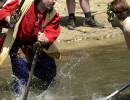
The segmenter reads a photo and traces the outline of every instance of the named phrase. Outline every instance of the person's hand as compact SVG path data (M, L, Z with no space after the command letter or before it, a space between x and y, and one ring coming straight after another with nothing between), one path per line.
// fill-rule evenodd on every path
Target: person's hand
M10 16L7 16L3 19L8 23L10 23Z
M44 33L39 32L38 35L38 41L40 42L45 46L49 44L49 40L48 39L45 35Z
M8 23L7 26L8 28L12 28L13 29L14 28L14 24L12 24Z
M14 28L14 24L11 24L10 21L10 16L7 16L7 18L6 16L4 20L8 23L5 25L9 28Z

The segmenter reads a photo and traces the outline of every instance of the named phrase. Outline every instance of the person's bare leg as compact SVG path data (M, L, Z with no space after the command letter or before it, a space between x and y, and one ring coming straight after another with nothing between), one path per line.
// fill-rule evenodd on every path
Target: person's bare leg
M85 15L85 19L83 23L83 26L86 27L98 27L103 28L104 26L104 25L99 23L95 21L94 17L92 17L90 9L89 0L79 0L80 4L81 7Z
M69 18L69 22L67 26L68 29L73 30L75 27L75 0L66 0L67 7L68 11Z
M73 13L74 15L75 11L75 0L66 0L67 7L68 11L68 14Z
M79 0L80 4L81 7L84 13L90 12L89 0Z
M89 2L89 0L79 0L80 4L81 7L85 15L85 19L86 18L92 17L91 14Z

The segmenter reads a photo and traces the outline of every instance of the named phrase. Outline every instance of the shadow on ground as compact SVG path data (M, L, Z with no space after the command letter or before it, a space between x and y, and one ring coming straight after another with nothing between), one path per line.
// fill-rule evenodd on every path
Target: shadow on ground
M84 17L76 16L76 27L78 27L83 26ZM68 16L63 16L65 17L61 17L60 22L61 26L66 27L68 23Z

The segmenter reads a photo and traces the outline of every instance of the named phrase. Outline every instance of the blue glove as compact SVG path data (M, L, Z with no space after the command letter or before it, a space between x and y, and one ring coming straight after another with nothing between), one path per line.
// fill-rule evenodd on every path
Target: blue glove
M14 28L14 24L12 24L8 23L7 26L9 28Z

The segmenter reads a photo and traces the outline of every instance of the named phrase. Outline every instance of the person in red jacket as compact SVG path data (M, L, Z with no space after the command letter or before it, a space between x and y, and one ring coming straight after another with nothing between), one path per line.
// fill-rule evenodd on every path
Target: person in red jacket
M30 66L32 62L33 54L32 50L34 42L40 41L47 50L56 39L59 35L60 31L60 25L59 20L60 18L58 13L55 14L55 15L50 22L46 25L43 33L40 32L42 24L46 23L45 22L46 17L47 13L52 11L54 4L55 6L56 0L34 0L34 1L25 15L22 20L19 27L16 39L11 49L10 54L12 66L13 74L19 79L20 83L19 82L15 80L15 86L14 84L17 93L21 93L19 86L25 86L28 80L29 75L28 73L30 69ZM38 59L38 62L35 69L34 74L34 75L40 79L42 79L47 85L50 84L56 75L56 65L54 59L55 58L50 57L44 52L42 52ZM0 10L0 25L4 27L7 26L10 28L13 28L11 27L15 26L10 23L10 13L13 8L18 8L19 2L19 0L15 0L9 3L4 7Z

